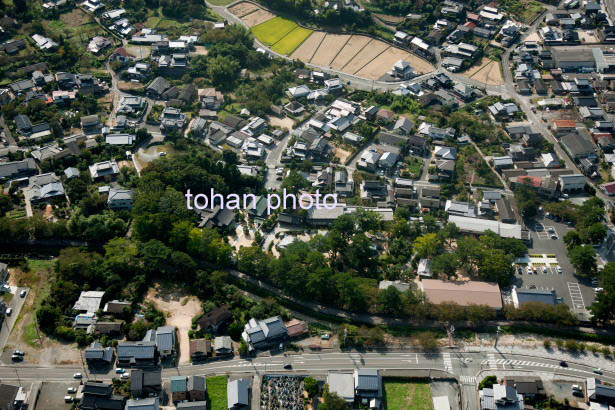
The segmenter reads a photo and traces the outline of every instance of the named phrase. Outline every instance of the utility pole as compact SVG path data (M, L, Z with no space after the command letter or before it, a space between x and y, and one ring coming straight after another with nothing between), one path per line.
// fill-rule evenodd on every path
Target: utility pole
M499 336L501 329L502 328L498 325L497 327L495 340L494 347L495 348L497 348L497 344Z

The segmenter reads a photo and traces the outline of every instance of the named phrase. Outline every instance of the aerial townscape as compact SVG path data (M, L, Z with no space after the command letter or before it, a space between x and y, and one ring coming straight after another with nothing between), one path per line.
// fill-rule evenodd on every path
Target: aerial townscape
M0 0L0 410L431 410L615 410L615 0Z

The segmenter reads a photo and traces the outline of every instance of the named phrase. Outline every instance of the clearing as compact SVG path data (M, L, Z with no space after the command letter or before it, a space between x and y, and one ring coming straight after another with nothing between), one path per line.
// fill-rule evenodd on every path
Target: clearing
M311 63L319 66L328 67L340 51L343 48L350 37L350 35L327 34L316 53L310 62Z
M314 55L319 46L326 34L326 33L321 31L317 31L304 41L291 56L292 59L298 59L305 62L309 62Z
M523 23L528 24L532 23L535 18L542 13L545 8L537 1L533 0L501 0L498 4L505 10L510 13L518 17Z
M77 26L82 25L88 23L90 19L89 15L80 9L76 8L71 11L60 16L60 20L66 24L73 26Z
M285 19L281 17L276 17L252 28L254 34L259 41L268 46L275 44L297 27L298 27L296 23L290 20Z
M256 5L255 5L251 3L243 2L235 5L229 8L228 10L233 14L240 17L243 17L255 11L261 9Z
M479 63L474 65L471 67L466 71L461 74L470 78L487 65L493 61L487 57L483 57Z
M358 53L370 42L371 38L366 36L353 35L348 41L345 46L338 54L331 63L331 67L336 70L339 70L345 66L351 58L352 58Z
M277 126L281 128L284 128L289 131L293 129L294 127L295 121L291 118L287 117L281 118L273 116L269 116L269 121L272 126Z
M428 382L412 382L406 379L387 378L383 379L384 391L384 396L383 400L385 409L390 410L433 410L433 404L431 388Z
M37 332L35 321L35 312L42 300L48 292L55 260L29 260L27 273L19 267L12 267L9 282L10 286L26 286L31 288L5 347L5 353L16 349L23 350L26 354L26 360L28 364L37 364L50 366L55 365L72 365L81 363L79 350L75 344L62 343L48 338L41 332Z
M151 47L149 46L126 45L125 48L128 53L129 54L134 55L137 60L142 59L148 58L150 56L151 52Z
M351 152L338 147L335 147L333 151L335 156L339 158L341 164L345 164L347 159L351 156Z
M490 85L500 85L504 84L504 82L501 71L500 67L500 63L496 61L490 60L490 62L484 66L471 76L471 78L477 81Z
M261 24L275 17L275 15L263 9L258 10L253 12L248 15L243 17L242 20L251 28Z
M396 62L400 60L404 60L408 61L410 54L403 50L393 47L389 47L376 58L356 73L358 76L371 79L378 79L391 70Z
M225 6L233 2L235 0L210 0L209 2L214 5L217 6Z
M228 410L227 391L227 376L215 376L206 378L208 401L208 410Z
M306 29L301 27L297 27L275 44L271 49L276 52L284 55L288 55L292 53L312 34L312 30Z
M177 328L177 332L180 349L180 355L179 364L186 364L190 363L189 342L188 331L191 330L192 318L198 315L201 311L201 303L196 297L182 294L174 289L161 289L160 285L155 286L157 287L149 289L146 299L153 302L157 309L163 311L167 317L167 325L174 326Z

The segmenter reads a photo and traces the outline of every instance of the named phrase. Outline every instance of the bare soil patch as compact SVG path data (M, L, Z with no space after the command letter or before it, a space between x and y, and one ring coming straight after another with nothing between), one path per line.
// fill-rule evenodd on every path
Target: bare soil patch
M327 34L317 51L310 62L313 64L321 66L329 66L331 62L335 57L338 53L344 46L350 37L349 35Z
M495 61L490 61L492 62L487 65L481 70L471 77L478 81L485 83L489 85L500 85L505 84L501 73L500 66L499 62Z
M344 66L343 71L350 74L354 74L360 70L390 46L383 42L376 40L371 40L365 47L362 51L353 58ZM389 69L390 67L386 68Z
M241 18L249 27L253 27L258 25L275 17L275 15L263 9L258 10L253 12Z
M287 129L289 131L293 129L294 125L294 120L288 117L281 118L273 116L270 116L269 119L270 123L272 126L276 126Z
M205 46L197 46L199 45L195 46L195 51L190 54L197 55L207 55L208 53L208 51Z
M370 42L371 38L366 36L353 35L348 41L342 50L338 54L331 63L331 67L336 70L340 70L358 53L363 49L366 44Z
M362 69L356 73L358 76L371 79L378 79L391 70L394 64L401 59L404 60L408 60L409 53L393 47L390 47L381 54L378 57L368 64Z
M150 301L160 310L164 312L167 318L167 325L174 326L177 328L177 332L180 348L180 355L179 364L186 364L190 362L188 330L191 330L192 318L201 312L201 303L196 297L188 295L174 289L171 290L163 289L159 285L149 290L146 299Z
M462 74L468 77L471 77L486 66L487 65L493 61L486 57L483 57L478 65L477 63Z
M128 53L129 54L133 55L137 59L144 59L149 57L151 53L151 47L147 46L126 45L125 48Z
M68 25L73 26L79 26L85 24L89 22L89 15L80 9L76 8L71 11L60 16L61 21Z
M229 8L229 11L233 14L240 17L244 17L244 16L253 12L260 9L257 5L252 4L252 3L243 2L235 5Z
M339 158L341 164L345 164L347 159L351 156L351 152L338 147L336 147L333 152L335 156Z
M314 55L324 37L327 33L320 31L315 32L303 42L301 46L296 49L291 56L292 59L298 59L305 62L309 62Z
M121 91L131 91L143 88L143 84L123 81L119 81L118 84L118 89Z

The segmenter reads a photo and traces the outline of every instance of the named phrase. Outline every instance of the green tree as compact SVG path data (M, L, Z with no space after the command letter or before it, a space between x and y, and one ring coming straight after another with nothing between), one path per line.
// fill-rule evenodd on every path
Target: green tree
M583 241L578 231L574 230L570 230L572 231L568 231L564 236L563 239L567 246L568 250L569 250L581 245Z
M305 390L308 394L308 397L313 398L317 396L319 392L319 388L317 380L309 376L304 379L304 384Z
M592 313L592 321L599 323L602 325L607 325L615 319L615 263L609 262L604 267L600 275L603 291L598 293L597 294L594 302L590 308L590 312Z
M487 376L484 378L482 380L479 384L479 388L477 389L481 390L485 388L492 388L494 384L497 384L497 377L494 375L489 375L491 376Z
M605 224L597 222L591 225L588 229L587 235L588 239L591 244L598 244L603 241L607 234L607 228Z
M323 395L323 402L318 406L319 410L350 410L348 403L342 398L334 392L330 392L328 384L325 384Z
M455 278L457 275L457 271L459 264L459 259L456 253L449 252L438 255L433 259L432 268L433 273L444 276L448 279Z
M537 213L539 203L535 190L529 186L524 183L522 184L518 184L515 190L515 198L520 211L523 216L527 218L533 218Z
M496 282L502 286L508 286L511 280L514 276L513 258L512 255L505 254L503 250L499 249L493 249L489 252L484 252L482 258L479 262L478 273L479 278L484 281Z
M434 256L438 253L441 246L441 242L436 233L429 233L417 238L414 242L414 248L416 253L419 258L429 258Z
M594 276L597 270L596 253L593 247L589 245L585 245L581 246L578 246L572 249L569 253L569 257L572 264L576 269L579 274L585 276Z
M400 314L403 310L402 296L398 289L393 286L390 286L387 288L379 291L378 296L378 303L381 309L384 313L391 314Z

